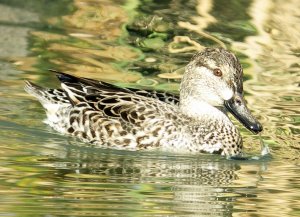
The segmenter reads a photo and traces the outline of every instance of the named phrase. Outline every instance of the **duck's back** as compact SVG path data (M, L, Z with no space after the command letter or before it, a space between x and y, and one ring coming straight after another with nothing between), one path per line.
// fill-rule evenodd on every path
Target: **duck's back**
M37 97L45 108L48 116L47 123L59 132L75 136L87 142L119 149L133 150L158 148L162 147L166 144L171 145L178 137L182 137L182 130L179 126L183 126L179 110L177 106L176 96L170 95L160 95L163 93L151 92L138 92L133 90L120 88L110 84L98 82L88 79L83 79L60 73L58 76L62 83L63 90L42 88L34 84L27 82L26 88L27 92Z

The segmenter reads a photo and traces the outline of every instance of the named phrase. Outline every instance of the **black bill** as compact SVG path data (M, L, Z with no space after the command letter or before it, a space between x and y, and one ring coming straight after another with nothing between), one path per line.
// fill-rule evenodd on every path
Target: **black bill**
M236 94L233 98L227 101L225 101L225 106L229 112L231 112L237 120L239 120L247 129L256 134L262 131L263 129L262 125L261 125L251 113L248 108L247 109L246 103L241 94Z

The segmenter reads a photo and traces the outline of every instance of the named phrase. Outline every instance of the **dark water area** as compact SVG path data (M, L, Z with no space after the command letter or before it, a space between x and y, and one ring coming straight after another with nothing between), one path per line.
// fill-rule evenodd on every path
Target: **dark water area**
M300 50L300 3L296 0L282 1L270 0L262 1L182 0L120 0L116 1L102 0L29 0L25 1L11 0L0 0L0 140L0 216L300 216L300 171L299 167L300 157L300 111L300 66L299 62ZM262 141L270 147L272 157L243 160L230 160L214 155L189 156L155 152L132 152L95 148L55 132L43 122L45 115L40 103L23 91L25 79L50 87L59 87L55 75L46 70L50 68L68 72L72 74L106 81L124 86L177 92L184 67L195 52L204 48L217 46L226 47L238 56L244 68L244 87L246 99L251 110L264 126ZM260 156L260 141L258 136L252 134L239 124L244 140L245 152L251 156Z

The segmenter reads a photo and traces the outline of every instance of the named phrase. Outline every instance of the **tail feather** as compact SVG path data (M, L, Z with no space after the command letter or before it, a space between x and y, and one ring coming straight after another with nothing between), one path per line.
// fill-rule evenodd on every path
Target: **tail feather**
M25 80L25 85L24 90L29 94L39 99L40 100L44 99L45 98L44 95L45 95L44 93L49 89L44 88L33 83L29 81Z
M44 107L45 107L46 104L70 104L68 97L64 91L60 89L51 89L42 87L33 83L29 81L25 81L25 85L24 90L31 95L37 98Z

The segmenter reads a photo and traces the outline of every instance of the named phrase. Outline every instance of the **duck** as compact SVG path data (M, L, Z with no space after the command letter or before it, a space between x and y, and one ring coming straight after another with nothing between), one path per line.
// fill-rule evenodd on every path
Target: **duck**
M249 130L256 135L264 129L259 121L254 117L248 108L243 95L243 69L237 57L231 52L223 48L207 48L193 55L186 67L181 80L179 91L179 95L155 90L144 90L132 88L125 88L101 81L75 76L54 70L49 70L55 73L61 84L61 88L53 89L42 87L26 80L25 91L37 98L45 109L47 116L46 123L60 133L72 136L97 147L131 151L148 150L155 150L176 153L182 153L192 154L203 153L218 154L228 156L237 156L243 154L243 143L241 134L228 115L230 113Z

